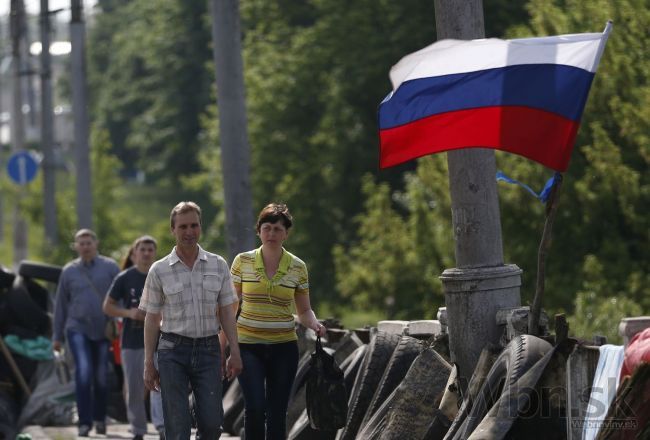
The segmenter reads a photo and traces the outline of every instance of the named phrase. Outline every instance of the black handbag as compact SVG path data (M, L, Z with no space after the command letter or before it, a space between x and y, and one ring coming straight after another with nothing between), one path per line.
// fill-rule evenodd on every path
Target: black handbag
M319 337L316 338L315 351L311 354L310 367L307 374L306 391L306 407L311 427L316 430L333 431L345 427L348 409L347 394L343 372L336 363L333 357L324 351Z

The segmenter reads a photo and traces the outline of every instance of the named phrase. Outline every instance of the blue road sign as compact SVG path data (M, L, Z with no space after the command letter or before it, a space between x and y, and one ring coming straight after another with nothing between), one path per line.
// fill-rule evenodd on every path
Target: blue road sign
M11 155L7 164L7 171L11 179L16 183L20 185L25 185L35 178L38 168L38 163L33 154L27 151L21 151Z

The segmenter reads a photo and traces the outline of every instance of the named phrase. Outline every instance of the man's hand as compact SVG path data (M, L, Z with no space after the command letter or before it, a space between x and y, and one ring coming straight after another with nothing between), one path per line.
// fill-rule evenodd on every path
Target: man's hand
M132 320L143 321L144 321L146 314L144 311L140 310L137 308L129 308L127 314L128 312L128 318Z
M145 361L144 367L144 371L143 375L145 386L148 390L153 391L160 391L160 379L158 371L154 365L153 360Z
M231 353L226 362L226 378L229 380L234 380L242 371L243 367L241 358L238 353L236 354Z
M61 351L62 345L61 341L58 341L56 340L52 342L52 350L56 352Z

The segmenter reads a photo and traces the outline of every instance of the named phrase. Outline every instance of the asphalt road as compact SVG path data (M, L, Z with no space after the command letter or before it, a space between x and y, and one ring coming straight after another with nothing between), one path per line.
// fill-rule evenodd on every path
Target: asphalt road
M23 429L22 433L31 435L32 440L68 440L77 439L77 426L54 427L29 426ZM130 439L134 436L129 432L129 424L113 424L109 423L107 426L107 435L98 435L91 431L89 439ZM144 436L144 440L158 440L159 436L154 427L150 424L148 428L148 434ZM233 437L226 434L222 434L221 438L231 440L239 440L241 437Z

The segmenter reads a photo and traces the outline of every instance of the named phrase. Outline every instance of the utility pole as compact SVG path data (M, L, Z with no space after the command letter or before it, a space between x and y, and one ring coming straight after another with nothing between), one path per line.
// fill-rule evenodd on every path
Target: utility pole
M504 265L498 197L496 183L496 167L494 151L490 149L474 148L447 152L452 213L452 221L455 243L456 268L446 269L441 276L446 303L450 349L453 362L458 364L463 387L467 385L483 348L489 343L497 344L500 337L496 323L496 312L502 308L516 307L520 305L521 270L515 265ZM435 0L436 27L438 40L450 38L464 40L484 38L485 34L484 28L482 0Z
M77 220L79 228L92 228L92 188L89 146L89 125L87 111L85 60L85 27L83 19L83 9L82 0L71 0L71 20L70 29L71 43L72 97L75 149Z
M24 149L24 129L22 83L22 49L25 26L25 12L23 0L11 0L11 15L10 19L12 46L13 88L13 107L11 120L12 122L12 149L15 153ZM14 206L13 247L13 259L14 269L17 269L19 262L27 258L27 225L21 213L19 204L17 200ZM21 199L24 191L24 186L19 187L19 199Z
M243 76L243 64L241 52L241 36L238 0L212 0L212 24L213 46L219 113L219 131L220 135L228 251L231 263L238 253L251 249L255 244L255 236L253 230L252 198L250 180L250 150L247 132L247 122L245 102L245 90Z
M5 228L4 201L7 195L0 193L0 243L3 243L5 239ZM3 98L5 87L5 80L4 71L0 70L0 113L4 111L2 105L4 102ZM0 67L4 63L5 53L5 47L3 44L0 48ZM4 33L6 31L0 27L0 31Z
M55 195L55 170L53 144L53 126L51 72L50 37L50 21L49 0L40 0L40 31L42 48L40 57L41 65L41 145L43 153L43 161L42 165L43 175L43 184L44 210L46 249L57 244L57 225Z

